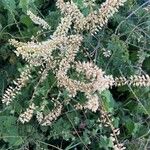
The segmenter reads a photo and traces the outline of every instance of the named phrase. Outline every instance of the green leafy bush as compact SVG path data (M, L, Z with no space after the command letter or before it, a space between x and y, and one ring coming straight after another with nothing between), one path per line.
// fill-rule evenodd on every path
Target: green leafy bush
M61 88L57 86L57 78L51 69L47 71L46 76L41 83L41 76L45 75L43 70L47 67L46 62L42 62L43 71L39 67L33 67L30 72L32 76L27 82L26 86L21 89L11 104L7 106L1 103L0 126L0 148L3 149L46 149L63 149L67 150L72 149L91 149L96 150L111 149L115 147L112 138L112 129L119 129L120 133L117 139L128 149L142 150L149 148L149 138L150 92L149 88L133 87L128 84L121 86L115 86L98 93L100 107L95 113L89 110L77 110L75 106L77 103L84 104L87 100L83 92L78 92L75 97L69 97L69 92L63 87ZM128 77L133 75L150 74L150 69L149 35L150 31L149 24L150 15L149 13L150 9L147 2L128 0L118 13L114 15L104 27L92 36L88 31L82 32L83 40L82 48L77 54L76 60L83 62L93 61L98 67L103 69L106 73L118 77ZM5 89L12 85L12 81L18 78L20 74L24 71L26 63L22 58L15 55L16 49L12 47L8 41L10 39L15 39L25 43L33 39L34 43L48 40L49 38L57 28L61 20L61 12L55 5L55 1L33 0L2 0L0 7L0 42L2 43L0 49L0 92L2 98ZM32 99L36 106L46 106L43 113L47 114L55 109L55 103L66 104L57 120L54 120L50 126L41 126L36 119L36 113L30 121L30 122L22 124L18 119L21 113L25 112L30 103ZM103 1L99 0L95 1L94 5L85 5L85 1L81 0L74 0L74 2L82 12L84 16L88 16L92 10L98 10ZM34 14L38 14L51 26L50 30L44 30L39 26L34 24L27 14L27 10L31 10ZM70 78L88 82L82 72L78 73L73 67L67 71ZM52 54L59 62L59 51L55 50ZM69 34L75 34L73 27L69 29ZM41 107L38 107L36 111L41 112ZM55 68L59 67L59 63ZM66 54L63 52L62 56Z

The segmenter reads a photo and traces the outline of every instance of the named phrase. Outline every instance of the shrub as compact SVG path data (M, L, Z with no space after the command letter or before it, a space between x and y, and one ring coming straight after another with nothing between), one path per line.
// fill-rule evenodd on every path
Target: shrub
M15 18L14 18L16 26L23 36L29 32L33 26L31 20L36 24L35 31L29 34L31 37L31 41L22 41L20 38L16 39L10 39L9 43L15 47L15 51L16 56L21 56L24 61L20 70L20 77L16 78L13 82L9 84L2 97L2 101L6 106L3 105L4 109L2 112L2 145L4 149L11 145L13 148L52 149L71 149L75 148L80 149L114 149L123 150L125 147L138 149L134 143L134 139L142 138L145 142L147 137L148 125L149 109L148 111L149 102L145 99L149 98L148 93L150 82L150 78L148 74L148 67L143 68L149 56L148 47L148 35L149 29L147 24L149 17L147 14L149 7L145 5L140 6L132 0L126 3L124 7L119 14L112 17L119 9L120 6L124 5L125 0L106 0L106 2L76 1L66 2L59 0L56 3L57 8L50 8L54 11L48 16L59 16L56 22L52 23L48 23L43 19L34 14L29 8L32 4L20 2L19 5L27 15L22 16L20 28ZM13 18L18 4L14 1L3 1L4 8L10 12ZM147 143L143 145L138 141L142 149ZM130 14L126 14L129 8ZM27 33L23 33L28 29ZM142 127L145 130L141 131ZM10 135L13 135L12 139Z

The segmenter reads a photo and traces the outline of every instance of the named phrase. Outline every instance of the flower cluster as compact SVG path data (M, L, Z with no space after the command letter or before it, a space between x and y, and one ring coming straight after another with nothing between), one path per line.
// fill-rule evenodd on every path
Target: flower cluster
M62 109L62 105L60 103L59 105L55 107L52 111L48 112L50 113L44 116L42 112L37 112L37 113L36 117L38 121L42 126L46 126L51 125L52 121L56 120L61 114Z
M98 29L100 29L107 23L109 18L113 16L115 12L116 13L118 11L119 7L123 5L126 0L106 0L106 2L104 2L101 6L101 8L97 11L92 12L87 16L86 21L85 28L89 30L93 33L98 31Z
M7 105L11 103L13 99L17 96L23 87L26 86L27 83L29 79L29 78L33 77L29 74L31 74L31 71L32 67L27 65L21 73L19 78L16 78L18 79L13 81L13 85L9 86L5 92L5 93L2 98L2 103L6 104Z
M72 19L71 16L67 16L63 18L61 18L61 21L59 25L53 34L53 37L60 36L67 36L67 34L70 28L72 23Z
M112 54L110 50L106 50L104 47L102 50L102 52L105 58L106 57L110 57Z
M78 62L77 61L75 67L78 73L83 72L84 72L86 76L87 79L90 79L91 82L90 83L86 83L72 79L67 76L67 72L70 67L70 63L75 61L74 60L75 55L77 52L78 48L78 44L74 44L76 45L71 45L70 50L68 47L68 51L66 53L66 57L63 59L62 60L59 65L59 69L57 73L57 76L58 84L60 87L64 86L68 91L71 94L69 95L74 97L77 93L78 90L87 94L91 94L98 90L101 91L102 91L112 86L114 81L112 76L106 76L102 70L92 63L88 62L87 63L83 62L84 63Z
M4 96L3 94L2 102L8 105L16 96L26 84L29 79L30 80L32 67L41 67L46 66L39 72L42 76L40 80L34 90L36 91L38 89L38 85L46 79L50 71L52 71L56 78L57 82L57 86L60 91L65 89L65 93L67 90L67 100L61 100L61 104L58 98L52 110L47 110L45 106L42 102L37 107L33 102L34 97L35 99L36 92L34 92L29 105L25 112L21 113L19 117L19 121L23 123L30 121L33 115L35 115L38 122L43 126L49 126L54 121L62 114L62 110L67 104L71 103L72 99L76 98L78 92L84 93L87 101L83 104L78 103L73 106L77 109L87 109L93 112L100 110L101 116L101 121L105 127L110 127L112 132L110 136L113 143L113 148L116 150L124 150L125 148L122 143L118 141L117 137L120 133L120 129L113 127L112 121L107 113L103 108L101 101L97 93L100 93L105 90L113 86L133 85L134 86L150 86L150 79L149 75L140 75L142 76L135 75L128 78L122 77L115 78L111 75L106 75L106 73L93 62L83 61L78 60L78 53L83 47L82 43L84 42L83 37L83 31L91 32L92 34L95 33L105 25L107 24L109 18L113 16L114 13L118 11L119 7L123 5L126 0L106 0L97 11L95 10L91 11L87 16L84 16L77 6L73 1L69 2L64 2L64 0L57 0L56 6L60 9L63 16L58 26L52 35L46 41L38 42L31 41L26 43L20 42L14 39L10 40L10 44L16 48L15 52L17 56L21 55L23 59L27 61L28 64L25 68L21 73L20 77L14 82L14 86L9 86L6 90ZM30 10L28 14L33 21L37 24L42 26L45 29L50 29L50 26L42 19L33 14ZM84 79L76 79L70 76L69 71L71 68L75 72L80 76L81 73L84 77ZM110 57L111 52L104 49L103 53L105 57ZM57 57L52 53L58 51ZM41 102L45 97L41 97ZM48 103L53 100L49 99ZM85 5L87 2L91 2L86 0ZM91 5L93 5L93 0L92 1ZM47 93L50 91L46 91Z
M44 20L39 17L35 15L30 11L27 11L27 15L29 15L29 16L34 23L39 25L43 27L43 29L47 29L48 30L52 28L48 25L48 23L44 21Z
M96 112L98 110L99 106L99 99L97 95L96 94L92 95L88 94L90 95L86 95L87 101L84 105L79 104L79 103L75 105L75 108L80 110L85 109L91 110L92 112Z
M25 123L25 122L29 122L31 119L33 115L34 111L36 108L34 103L33 102L30 106L29 104L29 108L27 108L27 110L23 113L20 114L19 118L20 122Z
M150 85L150 76L147 74L143 75L134 75L128 78L123 77L125 76L121 77L115 78L115 84L114 82L115 86L117 86L130 85L138 87L149 87Z
M141 87L149 87L150 85L150 76L146 74L147 75L140 75L142 76L136 75L131 76L129 80L129 84L134 86Z
M89 31L93 34L103 27L107 23L109 18L116 12L118 11L119 7L123 5L126 0L106 0L101 6L101 8L96 11L95 10L91 12L85 17L73 1L69 2L64 2L64 0L57 0L56 6L60 9L63 16L58 26L52 35L46 41L38 42L34 42L32 41L27 43L19 42L13 39L9 42L16 48L15 52L17 56L21 55L23 59L27 61L31 65L24 70L26 71L22 71L20 77L14 82L15 88L11 86L7 89L1 101L7 105L12 101L12 100L26 84L30 77L32 66L37 67L42 67L43 61L46 66L46 70L45 75L42 79L42 83L47 76L49 70L53 71L54 75L56 76L58 89L59 87L68 91L69 99L76 96L78 92L83 92L87 98L87 102L81 106L78 105L78 107L91 110L91 111L96 112L100 106L98 97L96 93L97 91L100 93L105 90L113 86L121 86L127 84L137 86L150 86L150 78L148 75L138 76L132 76L128 79L123 77L115 78L111 75L107 75L104 71L91 61L92 62L82 62L78 61L77 54L82 48L83 37L83 30ZM51 125L52 121L58 119L56 118L60 116L63 104L60 104L51 111L46 115L41 112L36 111L38 122L43 125ZM31 118L35 109L34 105L31 105L24 113L20 115L19 120L24 123L24 122L28 122ZM28 14L33 21L37 24L41 25L45 29L50 29L49 25L42 19L36 16L30 11L28 11ZM71 67L79 74L84 74L85 80L75 79L70 77L68 72ZM52 55L57 49L59 52L58 56ZM64 100L64 105L67 103Z
M74 26L77 31L81 31L86 30L90 31L91 33L95 33L105 25L108 21L108 19L114 15L114 13L118 11L119 7L123 5L126 0L107 0L102 4L100 9L98 11L94 11L89 14L88 16L84 17L80 10L77 7L72 1L70 2L66 2L66 3L62 0L58 0L56 5L57 5L58 8L60 8L61 12L65 14L66 15L70 15L72 19L73 17Z
M104 107L99 109L101 114L101 120L98 120L98 121L103 123L105 127L110 127L112 131L111 135L110 133L110 138L113 144L113 146L114 150L125 150L126 148L123 143L119 143L118 138L118 137L120 134L120 130L121 129L117 128L114 127L112 122L114 121L111 119L111 114L108 114L104 109Z
M70 16L71 19L72 17L72 21L74 25L74 29L75 27L76 31L80 31L78 30L83 29L83 24L85 24L85 20L84 16L78 8L76 4L74 3L72 2L74 1L68 2L64 2L64 0L57 0L56 6L60 9L62 14L64 14L66 16Z
M85 0L83 1L85 6L88 7L96 6L95 5L95 0Z

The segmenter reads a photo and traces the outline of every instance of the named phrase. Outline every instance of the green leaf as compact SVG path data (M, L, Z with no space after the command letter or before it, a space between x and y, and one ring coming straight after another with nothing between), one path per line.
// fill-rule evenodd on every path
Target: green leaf
M130 119L126 120L126 121L125 125L128 131L129 136L131 133L132 135L132 133L134 129L134 122Z
M100 136L100 140L99 147L102 148L106 148L104 149L108 150L108 148L113 146L112 140L111 139L106 137L107 136Z
M20 0L19 5L20 9L21 7L23 11L26 12L28 8L29 0Z
M19 3L19 9L20 7L23 11L24 12L26 13L29 8L29 6L33 6L31 5L33 4L35 0L20 0Z
M16 124L17 118L16 118L12 116L0 116L0 134L3 140L13 146L17 146L23 143L23 140L21 136L19 136L18 131L18 126Z
M86 129L84 133L83 131L83 140L85 144L91 144L91 140L90 140L88 132L87 134L88 131ZM87 132L86 133L86 131L87 131Z
M28 28L32 27L33 29L33 23L29 17L25 15L21 15L20 19L21 23L22 23L28 27Z
M10 11L10 12L14 12L14 11L16 8L16 4L15 0L2 0L2 2L4 6L4 8Z
M102 92L101 95L103 103L104 106L107 112L113 112L114 107L115 103L114 99L113 99L112 95L109 90L106 90Z

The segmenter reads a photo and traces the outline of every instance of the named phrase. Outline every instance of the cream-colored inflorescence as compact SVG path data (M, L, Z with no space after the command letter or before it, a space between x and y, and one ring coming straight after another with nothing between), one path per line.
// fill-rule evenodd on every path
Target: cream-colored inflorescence
M66 2L65 4L64 0L58 0L57 3L57 7L60 8L61 12L65 14L70 15L74 20L74 26L77 31L81 31L86 30L90 31L91 33L95 33L105 25L107 24L109 18L113 16L115 12L117 12L120 6L122 6L126 0L105 0L107 1L103 3L98 11L94 11L89 14L88 16L84 17L81 12L77 7L72 1L70 2Z
M38 121L42 126L46 126L51 125L52 121L56 120L61 114L62 109L62 105L60 103L59 105L55 107L51 112L50 110L50 113L44 116L42 112L37 112L37 116L36 116Z
M83 0L84 5L87 7L91 7L95 6L95 0Z
M84 109L88 109L92 111L92 112L96 112L98 110L99 106L99 97L95 94L93 95L88 95L86 96L88 100L84 105L83 104Z
M83 29L83 24L85 24L85 20L84 16L80 11L77 6L73 1L69 2L64 2L64 0L57 0L56 6L61 10L61 14L62 13L66 16L70 16L71 19L72 17L72 21L74 25L75 30L78 31L82 29Z
M30 77L31 79L31 71L32 67L27 65L21 73L20 77L18 79L14 81L13 82L14 85L13 86L9 86L5 92L2 98L2 103L6 104L7 105L11 103L13 99L17 96L17 93L18 95L20 91L25 85L26 87L26 84L29 79Z
M10 44L16 47L16 48L15 52L17 56L21 55L23 59L27 60L26 61L34 66L39 66L41 65L41 61L54 61L52 56L52 52L57 49L61 49L59 50L61 51L63 47L65 49L70 43L70 45L74 43L74 47L76 43L76 41L80 41L81 44L82 37L80 35L76 35L64 36L61 34L61 36L58 36L59 35L58 33L53 35L58 35L56 36L52 36L52 38L46 41L40 42L26 42L28 43L19 42L13 39L14 40L10 40ZM80 50L79 49L79 45L78 48L76 51ZM71 56L69 54L68 55L71 59Z
M67 36L69 29L71 28L72 20L71 16L70 15L63 18L61 18L61 21L59 25L53 34L53 37L62 36Z
M150 85L150 77L147 73L146 75L134 75L128 78L122 77L115 78L115 80L114 85L117 86L129 85L137 87L149 87Z
M87 109L93 112L96 112L98 110L99 106L99 98L96 94L92 95L90 94L88 94L86 95L87 101L86 103L82 105L78 103L78 104L75 105L75 108L80 110L85 109Z
M30 104L29 108L27 108L25 112L20 114L19 119L19 121L23 123L28 122L30 121L33 115L34 111L36 108L35 104L33 103L31 104Z
M104 2L101 6L101 7L98 11L94 11L89 14L86 18L86 23L84 28L91 31L93 33L97 32L98 30L99 29L100 29L105 25L107 24L109 18L113 16L115 12L116 13L118 11L119 7L123 5L126 0L106 0L106 2Z
M47 29L47 30L51 29L51 28L46 21L45 21L39 17L35 15L30 11L27 11L27 15L29 15L29 16L34 23L39 25L43 27L43 29Z
M21 55L23 59L27 61L29 65L21 73L20 77L14 82L14 86L9 86L2 98L2 102L8 105L16 96L25 85L30 78L31 71L32 67L42 67L42 65L46 66L46 70L42 79L42 82L47 76L49 70L52 70L56 77L58 88L64 88L68 91L69 95L69 100L67 104L71 101L71 97L75 97L78 92L83 92L88 100L82 105L78 105L78 107L91 110L92 112L96 112L99 107L99 101L98 97L96 93L98 91L100 93L105 90L113 86L120 86L128 84L135 86L150 86L150 77L147 75L137 76L139 75L132 76L128 79L124 77L113 78L112 75L106 75L104 71L91 61L91 62L84 62L77 61L77 53L82 49L83 35L83 31L85 30L92 33L95 33L105 25L107 24L109 18L113 16L114 13L118 11L119 7L123 5L126 0L106 0L97 11L92 11L85 17L75 3L71 0L71 2L64 2L64 0L57 0L56 6L60 9L63 16L58 26L52 35L46 41L38 42L31 41L26 43L20 42L14 39L10 40L10 44L17 48L16 49L15 52L17 56ZM34 111L36 113L38 122L42 125L51 125L52 121L57 119L61 114L63 104L60 104L51 111L46 115L42 112L35 111L35 106L33 103L24 113L20 115L19 119L22 123L30 121ZM27 13L30 17L36 24L40 25L45 29L50 29L50 26L42 19L33 14L30 10ZM74 69L78 75L82 74L84 77L84 79L74 79L69 76L69 69ZM58 52L57 56L54 55L55 51L59 51ZM111 54L107 53L107 58Z
M111 51L104 48L103 47L102 52L105 58L106 57L110 57L112 55Z
M78 62L77 64L76 62L76 71L80 73L81 72L85 73L86 78L89 80L89 83L82 82L80 81L74 80L68 77L66 73L65 75L63 72L65 71L67 74L67 69L69 69L65 67L67 66L62 67L66 69L60 72L59 71L61 70L59 70L57 75L60 87L61 86L65 86L66 90L67 89L71 96L75 96L77 93L77 91L80 91L89 94L91 94L97 91L98 90L100 92L112 86L114 82L113 77L111 76L106 76L104 72L95 65L92 63L86 62L88 63L83 62L83 63ZM66 64L65 62L64 64ZM69 67L69 64L68 65Z
M63 106L68 104L72 99L73 96L75 99L78 92L83 92L86 98L86 102L82 105L78 103L75 106L76 109L87 109L95 113L100 108L102 113L101 102L97 93L96 92L100 93L105 90L113 86L131 85L136 86L150 86L150 79L149 75L140 75L142 76L135 75L128 78L123 77L113 78L112 75L106 75L104 71L91 61L92 62L82 62L78 61L77 54L82 48L83 37L83 31L94 34L100 29L107 24L109 18L113 16L115 12L117 12L120 6L122 6L126 0L106 0L97 11L92 9L88 15L84 16L76 4L72 0L64 3L64 0L57 0L56 5L60 9L63 16L58 26L52 35L46 41L38 42L31 41L26 43L20 42L14 39L10 40L10 44L16 48L15 52L17 56L21 55L23 59L27 61L29 65L22 71L20 77L14 82L14 86L9 86L6 90L2 98L2 102L7 105L11 103L16 96L26 84L30 78L31 71L33 67L42 67L46 68L39 73L43 75L40 80L37 84L35 91L39 84L45 80L50 70L52 71L56 78L58 88L67 90L68 94L67 100L61 101L61 105L58 99L55 102L54 109L47 112L46 106L47 104L40 103L40 106L35 106L33 101L35 94L34 92L29 105L25 112L21 113L19 117L19 121L23 123L29 122L34 114L35 114L38 122L43 126L48 126L60 116L62 112ZM125 148L122 143L118 143L117 137L120 133L120 130L114 128L107 114L104 111L101 116L104 124L105 123L106 128L108 125L112 130L111 138L113 142L114 148L116 150L124 150ZM35 24L41 25L45 29L51 29L47 22L35 15L30 11L26 12ZM83 79L77 79L69 77L69 69L75 70L77 75L83 75ZM85 5L94 5L94 0L90 1L86 0ZM110 51L103 51L104 56L110 57L111 53ZM59 53L59 54L54 55L55 51ZM41 101L42 100L48 97L42 97ZM45 92L49 93L49 89Z
M141 87L149 87L150 85L150 76L146 74L147 75L143 75L139 76L140 75L134 75L129 78L129 84L134 86Z

